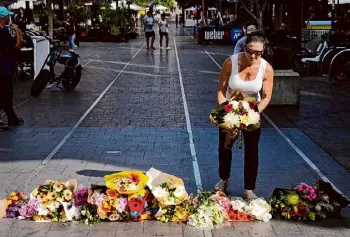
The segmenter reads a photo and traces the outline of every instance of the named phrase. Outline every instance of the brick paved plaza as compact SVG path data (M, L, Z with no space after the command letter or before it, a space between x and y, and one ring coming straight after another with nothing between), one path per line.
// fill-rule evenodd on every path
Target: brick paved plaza
M29 98L30 82L17 82L15 99L16 109L25 120L24 125L9 132L0 132L0 197L13 190L31 191L34 187L49 179L63 181L73 177L85 185L104 183L103 176L113 172L132 169L147 170L152 167L183 178L188 192L195 192L197 188L211 189L218 180L217 167L217 129L209 123L208 114L216 104L219 67L234 48L230 46L198 46L184 29L171 29L171 51L146 51L143 36L124 44L100 43L82 43L79 50L84 68L82 81L74 92L66 93L54 88L47 89L39 98ZM313 183L323 175L348 197L350 196L349 151L350 125L348 99L349 84L335 85L319 78L303 79L302 95L300 108L269 108L265 113L274 123L264 120L260 148L260 165L257 194L267 199L275 187L290 188L301 182ZM156 222L134 223L104 223L90 227L75 223L62 224L52 223L39 223L9 219L0 219L0 236L72 236L76 237L121 236L141 236L200 237L219 236L350 236L350 213L344 209L345 219L312 223L272 221L268 223L234 223L230 226L210 231L199 230L180 224L164 224ZM229 194L241 196L243 192L243 153L240 149L234 156ZM193 146L190 150L189 130L193 135ZM319 174L312 168L309 164L313 164L319 169ZM195 172L193 163L198 164L199 172ZM187 111L190 119L185 119Z

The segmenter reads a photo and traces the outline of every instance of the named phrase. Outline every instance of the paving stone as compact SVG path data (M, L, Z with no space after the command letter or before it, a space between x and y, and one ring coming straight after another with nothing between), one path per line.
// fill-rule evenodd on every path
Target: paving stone
M273 229L270 223L268 221L267 223L261 222L257 222L253 221L255 222L233 222L233 228L236 230L256 231L273 231Z
M215 237L232 237L230 236L237 237L246 237L250 236L248 231L242 230L234 230L233 228L227 227L222 227L224 228L220 228L212 230L212 236Z

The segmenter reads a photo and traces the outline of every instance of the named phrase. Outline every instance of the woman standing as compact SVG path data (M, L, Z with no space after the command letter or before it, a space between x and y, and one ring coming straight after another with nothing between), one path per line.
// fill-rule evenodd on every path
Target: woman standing
M230 96L231 90L239 90L245 98L252 100L252 97L256 102L256 110L261 113L268 105L271 99L272 93L274 72L272 67L261 57L264 51L265 44L265 40L263 36L260 32L256 32L247 36L244 52L232 56L224 62L220 75L220 79L217 97L218 104L225 102ZM258 171L258 148L261 128L249 132L247 131L243 132L245 152L244 157L244 197L249 200L257 198L254 192ZM233 141L228 149L225 145L226 135L226 130L219 129L219 175L221 179L215 186L215 190L225 191L229 182L231 167ZM262 99L259 93L262 89Z
M169 46L169 31L168 24L165 18L165 13L163 13L162 12L161 17L158 22L159 26L160 44L160 49L164 49L163 44L163 37L165 37L166 41L166 49L169 50L172 48L170 47Z

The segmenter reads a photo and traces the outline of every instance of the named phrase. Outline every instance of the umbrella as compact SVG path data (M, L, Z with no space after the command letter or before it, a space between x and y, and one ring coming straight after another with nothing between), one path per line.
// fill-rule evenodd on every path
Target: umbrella
M156 6L155 9L158 10L165 10L169 8L163 6L159 5L160 6Z

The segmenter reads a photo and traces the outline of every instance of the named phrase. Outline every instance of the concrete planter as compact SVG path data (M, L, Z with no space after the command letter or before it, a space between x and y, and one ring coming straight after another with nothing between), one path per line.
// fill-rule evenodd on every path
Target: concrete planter
M299 106L300 100L300 90L301 78L299 74L291 70L275 70L274 73L274 82L272 99L271 100L270 105L294 105Z

